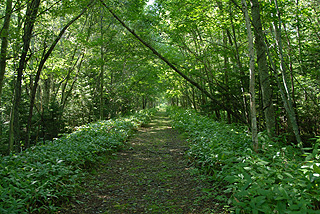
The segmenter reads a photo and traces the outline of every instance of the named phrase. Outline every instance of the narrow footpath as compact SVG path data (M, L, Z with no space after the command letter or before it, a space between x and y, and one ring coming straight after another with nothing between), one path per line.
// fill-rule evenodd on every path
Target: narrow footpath
M197 214L206 213L224 213L219 205L213 198L209 198L204 190L211 188L209 183L191 173L193 169L188 162L185 152L188 148L186 143L177 130L171 128L169 119L164 112L159 112L153 118L152 122L146 127L141 127L135 135L129 141L126 149L113 155L113 157L106 160L90 174L83 185L85 190L80 193L76 198L78 202L65 207L60 213L75 213L80 214L107 213L162 213L193 213Z

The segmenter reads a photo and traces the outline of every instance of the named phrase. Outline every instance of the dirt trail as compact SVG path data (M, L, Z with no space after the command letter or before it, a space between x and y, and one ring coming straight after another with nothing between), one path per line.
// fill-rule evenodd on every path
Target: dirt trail
M147 127L143 127L139 129L135 136L130 139L128 148L116 154L114 158L109 159L103 163L97 168L95 173L92 173L84 183L85 190L77 196L78 203L68 207L61 213L83 213L87 214L94 213L162 213L222 213L213 198L209 199L203 189L210 188L210 184L202 181L190 173L190 167L186 158L185 152L188 148L184 139L180 136L178 132L170 127L170 122L164 112L160 112L154 116L152 121Z

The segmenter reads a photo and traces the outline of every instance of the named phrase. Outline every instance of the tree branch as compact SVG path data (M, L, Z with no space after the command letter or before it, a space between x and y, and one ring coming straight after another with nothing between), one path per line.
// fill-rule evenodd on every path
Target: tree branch
M39 65L37 71L34 83L32 90L29 110L29 115L28 119L27 132L26 144L27 148L29 146L31 122L33 110L35 99L36 92L41 73L45 63L53 51L55 47L60 40L67 29L86 12L89 7L92 6L93 2L93 0L81 11L81 13L77 16L75 17L65 25L63 29L62 29L57 37L51 45L48 51L46 52L41 60Z
M100 1L105 8L110 12L115 19L119 21L124 28L125 28L136 38L145 46L149 49L158 57L183 78L191 84L197 88L213 101L216 104L229 113L242 122L246 121L241 117L239 113L235 112L228 108L222 103L220 102L211 95L207 90L203 88L196 82L187 76L174 65L166 58L163 56L149 44L145 41L123 22L111 9L111 8L106 5L103 1L104 0L100 0Z

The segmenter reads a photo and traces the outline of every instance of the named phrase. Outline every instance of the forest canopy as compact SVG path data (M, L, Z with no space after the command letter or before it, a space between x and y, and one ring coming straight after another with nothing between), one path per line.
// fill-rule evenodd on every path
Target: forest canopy
M266 133L272 139L303 147L314 143L314 137L319 136L320 108L320 45L319 2L314 0L307 1L301 0L290 1L276 0L264 1L252 0L219 0L215 1L201 0L156 0L152 1L140 0L78 0L74 1L64 0L43 1L39 0L0 0L0 29L1 41L0 64L0 130L1 140L0 144L2 153L17 152L39 142L58 138L62 133L71 132L77 126L98 120L107 119L164 103L191 108L208 115L217 120L248 125L252 133L255 150L259 148L258 133Z

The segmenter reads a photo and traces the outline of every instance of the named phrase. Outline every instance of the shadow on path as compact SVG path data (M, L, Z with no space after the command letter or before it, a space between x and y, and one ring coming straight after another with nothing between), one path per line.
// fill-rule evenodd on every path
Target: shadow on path
M201 190L205 188L211 188L209 184L198 179L190 173L190 167L186 158L185 153L188 147L184 139L180 136L178 132L170 127L170 122L164 112L159 112L154 116L152 121L148 126L140 128L136 134L129 140L127 149L115 154L115 157L107 160L98 167L95 172L90 175L84 184L85 191L78 195L76 199L80 202L64 209L63 213L142 213L221 213L214 199L206 197L206 193Z

